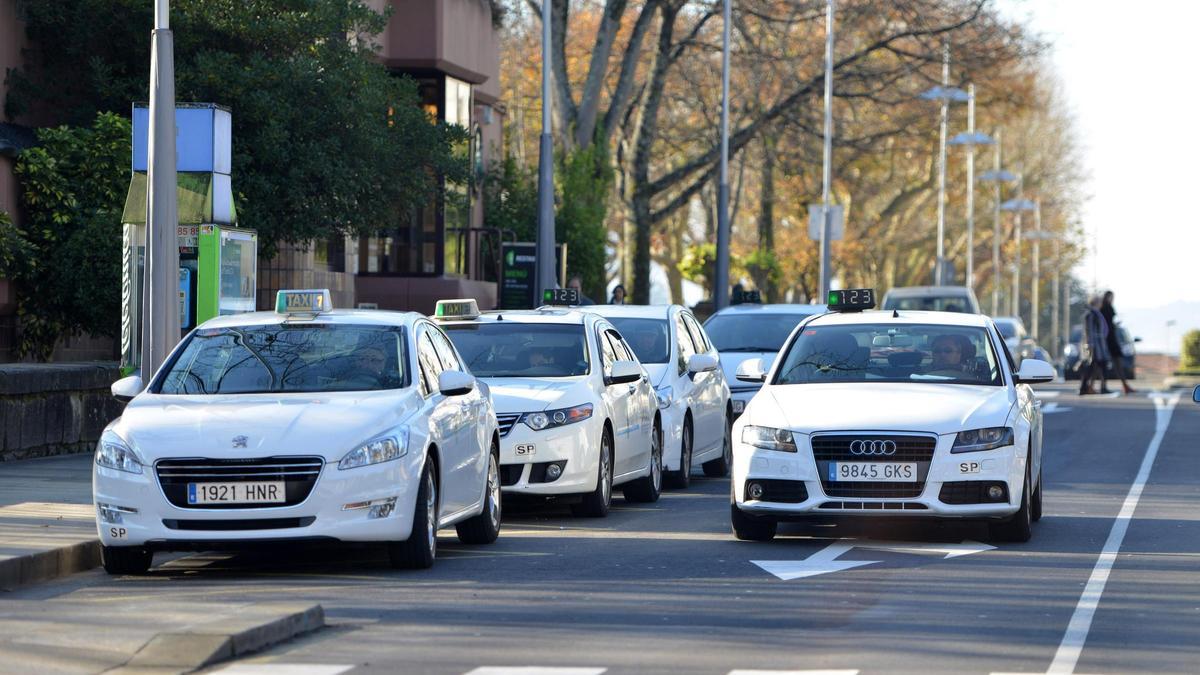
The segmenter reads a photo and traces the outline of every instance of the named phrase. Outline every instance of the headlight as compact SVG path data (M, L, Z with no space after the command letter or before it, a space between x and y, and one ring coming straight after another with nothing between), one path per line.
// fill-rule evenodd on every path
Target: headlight
M105 431L98 443L95 455L97 465L130 473L137 474L143 473L143 463L135 451L129 447L123 439L112 431Z
M1073 344L1068 344L1064 349L1064 356L1069 357L1073 357L1077 356L1079 351L1077 347Z
M1012 445L1014 441L1014 434L1012 428L1006 427L994 427L958 432L951 453L959 453L989 450Z
M663 386L655 389L658 407L660 409L668 408L673 404L673 388L670 386Z
M758 448L794 453L798 451L793 433L789 430L748 425L743 428L742 442Z
M549 428L567 425L585 420L592 416L594 408L592 404L588 403L578 406L541 412L526 413L522 417L522 421L533 430L538 431Z
M363 444L346 455L339 461L338 468L342 470L380 463L397 459L407 454L408 434L407 428L400 428L396 434L375 439Z

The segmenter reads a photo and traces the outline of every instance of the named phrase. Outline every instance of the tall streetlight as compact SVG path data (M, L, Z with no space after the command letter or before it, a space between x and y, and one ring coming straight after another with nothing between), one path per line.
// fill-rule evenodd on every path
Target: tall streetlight
M824 89L824 130L823 153L822 216L819 241L820 245L820 269L819 298L826 299L830 291L831 265L830 252L832 231L831 187L832 173L832 137L833 131L832 98L834 31L834 0L826 0L826 34Z
M155 0L155 27L152 33L148 140L147 249L144 274L142 332L140 367L143 383L148 383L181 337L178 297L179 277L179 260L177 230L177 201L175 95L172 33L169 28L169 0Z
M1020 318L1020 289L1019 285L1020 277L1022 234L1022 213L1028 211L1036 211L1038 207L1037 203L1019 196L1002 203L1001 210L1016 212L1015 235L1016 250L1014 256L1012 306L1012 315ZM1018 176L1018 195L1022 194L1023 182L1023 176Z
M937 239L936 250L935 285L941 286L944 282L944 246L946 150L947 138L948 111L950 102L964 102L968 100L968 94L960 89L949 87L949 65L950 59L949 44L945 43L943 51L942 83L921 94L921 98L928 100L937 100L941 102L940 111L940 132L939 151Z
M1055 268L1052 284L1052 309L1051 313L1052 343L1057 351L1060 347L1060 312L1063 303L1060 299L1060 280L1062 269L1061 246L1061 234L1040 230L1040 208L1035 211L1035 217L1039 224L1038 230L1025 236L1034 240L1034 268L1035 280L1033 289L1034 293L1034 317L1032 337L1037 340L1037 333L1038 319L1037 312L1039 253L1038 244L1040 240L1052 240L1054 246Z
M728 161L729 149L729 93L731 0L724 0L723 7L722 91L721 116L721 152L719 172L718 205L718 220L716 250L714 306L717 311L729 305L729 294L730 242Z
M536 291L534 305L540 304L542 289L556 287L555 227L554 217L553 163L551 76L551 31L552 21L550 0L542 0L542 130L539 147L538 214Z
M998 129L995 134L994 155L993 169L980 175L980 180L994 183L994 223L992 237L992 255L993 275L991 316L997 316L999 312L1000 288L1002 281L1000 257L1001 221L1001 183L1010 182L1016 179L1015 175L1001 168L1002 158L1002 130Z
M989 145L995 142L989 135L975 131L975 95L974 84L969 84L967 89L968 97L968 131L957 135L949 141L950 145L963 146L967 147L967 249L966 272L965 277L967 286L974 289L974 191L975 145Z

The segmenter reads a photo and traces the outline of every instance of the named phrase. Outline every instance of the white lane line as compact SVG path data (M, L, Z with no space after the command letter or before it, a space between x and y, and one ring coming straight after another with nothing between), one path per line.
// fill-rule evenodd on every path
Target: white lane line
M552 667L536 667L532 666L510 667L484 666L470 671L464 675L600 675L605 672L608 668Z
M858 675L859 670L748 670L741 669L729 671L728 675Z
M1155 433L1150 442L1138 473L1127 495L1068 625L1067 629L1053 660L1047 671L1048 675L1069 675L1073 673L1080 657L1100 600L1133 515L1150 473L1158 451L1167 429L1174 409L1180 397L1178 393L1169 396L1153 395L1156 415Z
M214 672L214 675L339 675L353 669L354 665L296 664L235 664Z

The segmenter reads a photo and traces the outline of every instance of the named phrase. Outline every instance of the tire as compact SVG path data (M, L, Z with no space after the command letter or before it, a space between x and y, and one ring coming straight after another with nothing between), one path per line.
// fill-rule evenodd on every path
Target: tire
M456 525L456 533L462 543L474 545L490 544L496 541L500 532L502 516L501 489L498 468L498 447L494 446L489 453L486 494L484 500L484 508L479 514Z
M437 537L438 490L432 462L427 461L421 477L421 483L417 497L412 530L408 540L388 543L388 552L392 566L399 569L426 569L432 566L436 557Z
M706 462L701 466L706 476L715 478L728 476L730 472L732 464L732 421L727 412L725 424L722 457Z
M610 508L612 491L612 470L613 442L610 432L606 429L602 435L600 453L597 472L598 478L594 491L584 494L580 502L571 506L572 513L576 516L598 518L607 516Z
M142 547L123 547L101 546L102 563L105 570L109 575L139 575L147 573L152 563L153 553Z
M777 530L777 521L773 519L756 517L745 514L737 507L735 503L731 503L731 521L733 534L738 540L749 541L770 541L775 537Z
M1028 469L1025 475L1020 507L1016 514L1006 521L989 524L990 538L995 541L1020 543L1027 542L1031 539L1032 528L1031 487Z
M641 503L652 503L658 501L661 494L663 474L662 469L662 458L663 436L660 422L655 421L653 429L651 443L650 473L646 476L631 482L624 486L622 490L626 501Z
M1034 488L1031 503L1031 519L1034 523L1041 520L1043 508L1043 488L1042 471L1039 467L1039 474L1036 488Z
M692 467L693 435L690 418L686 418L684 423L681 436L680 467L677 471L670 471L665 474L665 481L668 487L678 489L685 489L690 486L691 472Z

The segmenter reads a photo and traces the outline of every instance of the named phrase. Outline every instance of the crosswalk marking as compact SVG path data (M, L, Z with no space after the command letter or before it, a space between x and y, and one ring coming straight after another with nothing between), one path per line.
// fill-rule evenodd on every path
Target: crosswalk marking
M217 671L214 675L339 675L353 669L354 665L302 664L235 664Z
M859 671L855 669L847 670L830 669L820 670L750 670L741 669L729 671L728 675L858 675Z
M541 667L527 666L511 667L483 666L470 671L465 675L600 675L605 672L607 668L567 667Z

